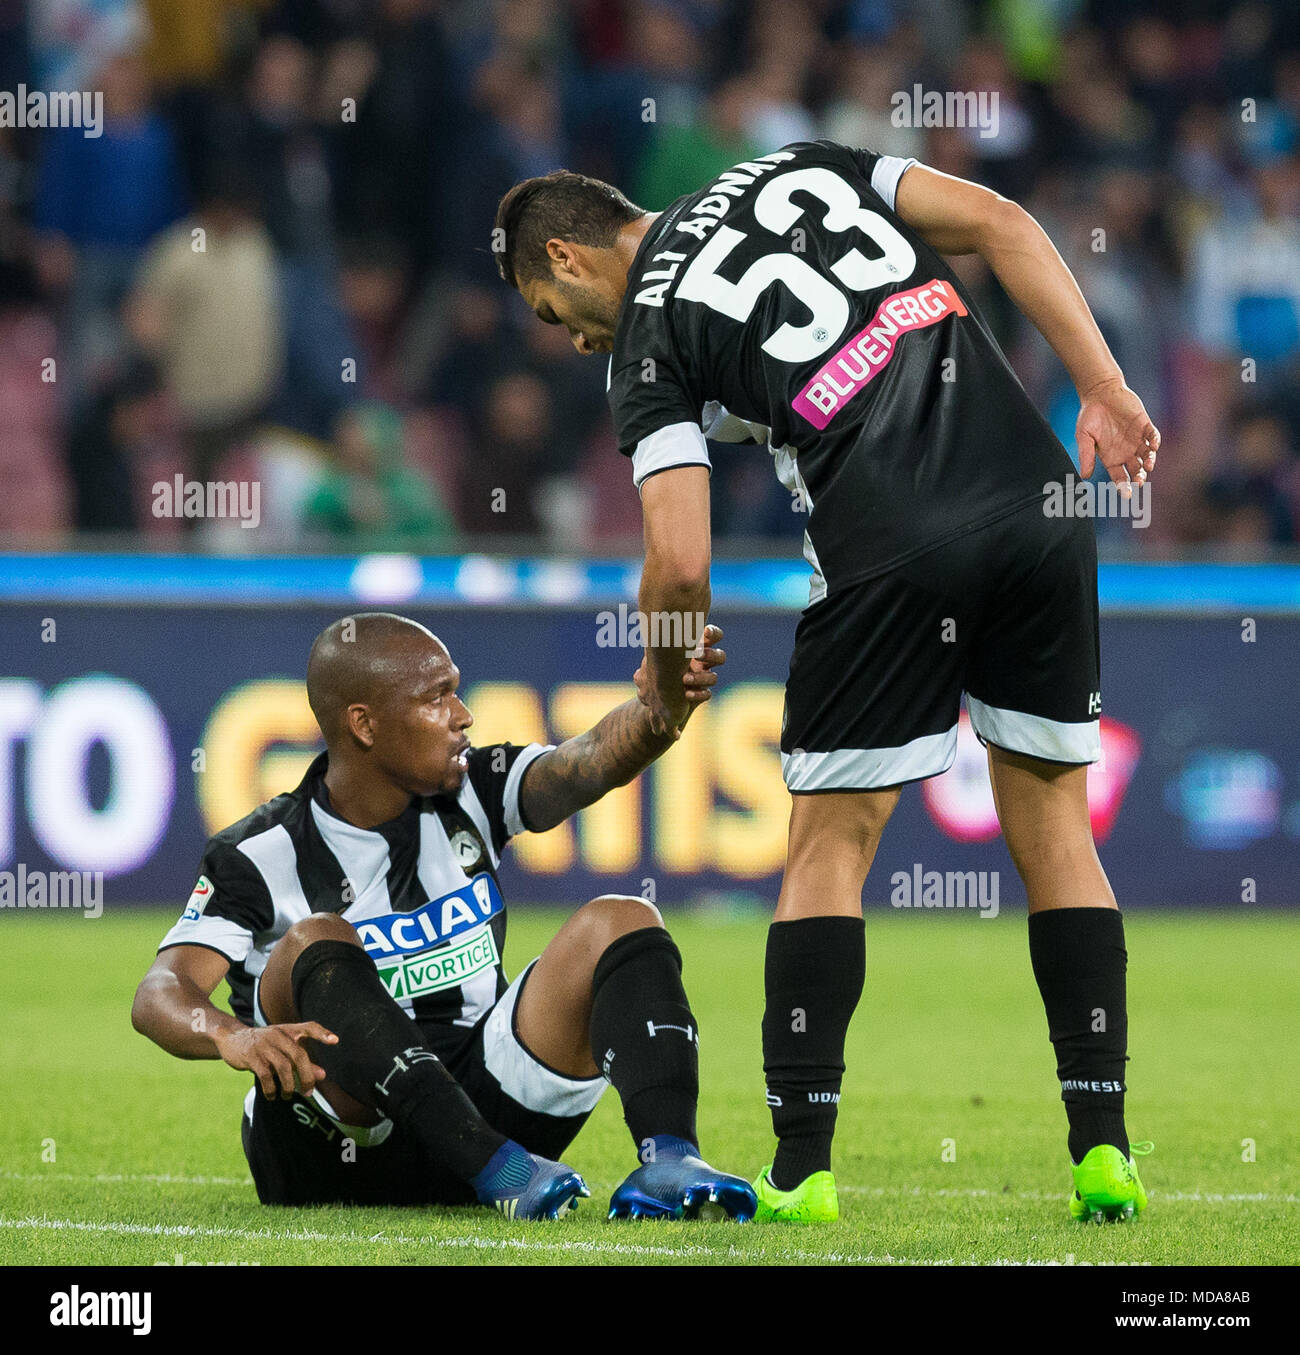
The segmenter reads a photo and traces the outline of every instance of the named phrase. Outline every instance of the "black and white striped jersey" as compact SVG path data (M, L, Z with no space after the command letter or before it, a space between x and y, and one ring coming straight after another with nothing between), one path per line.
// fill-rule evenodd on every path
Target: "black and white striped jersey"
M373 829L358 828L332 813L324 781L327 753L315 759L298 787L267 802L208 841L198 881L183 914L159 946L196 945L216 950L230 960L231 1009L241 1020L253 1025L255 984L275 944L294 923L314 913L336 912L353 925L392 996L416 1019L436 1053L446 1058L456 1051L507 986L501 963L507 915L495 872L509 837L526 830L518 802L525 769L549 748L506 744L471 749L465 778L458 795L415 798L401 816Z
M777 474L809 516L805 552L814 569L813 601L832 588L871 577L1042 497L1044 484L1073 470L1067 454L1033 404L952 269L894 210L897 184L914 162L824 142L796 143L737 165L670 206L650 227L629 270L609 366L609 396L619 447L632 460L635 483L676 465L709 464L705 435L724 442L756 441L773 455Z

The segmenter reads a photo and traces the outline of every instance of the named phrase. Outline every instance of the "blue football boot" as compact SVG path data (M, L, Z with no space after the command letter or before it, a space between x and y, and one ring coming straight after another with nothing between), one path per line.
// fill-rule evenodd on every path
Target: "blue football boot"
M654 1158L632 1172L612 1195L608 1218L685 1219L751 1221L758 1205L755 1190L743 1178L722 1172L703 1161L694 1145L675 1139L673 1146L684 1151L656 1151Z
M590 1191L582 1177L571 1168L528 1152L514 1142L507 1142L472 1182L481 1204L497 1209L504 1217L514 1220L555 1220L575 1209L579 1199L590 1197Z

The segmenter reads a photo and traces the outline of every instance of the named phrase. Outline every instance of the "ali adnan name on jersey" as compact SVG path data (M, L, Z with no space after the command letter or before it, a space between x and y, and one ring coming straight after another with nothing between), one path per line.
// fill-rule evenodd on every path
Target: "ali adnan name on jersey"
M780 163L794 158L793 152L777 151L737 165L728 171L712 184L710 193L695 204L696 215L677 222L673 229L685 232L703 240L733 206L733 199L743 194L759 176L768 173ZM651 284L636 292L633 300L638 304L662 307L668 290L685 255L674 251L659 251L651 257L650 263L665 262L666 268L641 272L640 282Z

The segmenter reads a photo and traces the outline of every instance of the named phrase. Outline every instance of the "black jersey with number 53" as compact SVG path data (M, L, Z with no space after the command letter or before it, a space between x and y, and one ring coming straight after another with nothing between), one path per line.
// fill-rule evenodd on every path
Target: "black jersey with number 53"
M649 229L630 270L610 362L609 393L620 451L632 458L636 483L672 466L709 463L703 434L723 440L768 443L779 476L809 515L805 551L815 570L812 597L873 575L1042 497L1044 482L1062 479L1073 467L1062 446L1032 404L989 330L947 265L893 210L896 184L912 162L825 142L797 143L734 167L706 186L672 204Z

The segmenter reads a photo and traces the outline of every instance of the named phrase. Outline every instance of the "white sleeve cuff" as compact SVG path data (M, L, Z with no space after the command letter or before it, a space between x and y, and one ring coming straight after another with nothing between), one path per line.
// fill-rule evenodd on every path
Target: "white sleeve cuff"
M871 178L871 187L886 203L891 210L895 210L895 201L897 186L904 172L910 167L918 163L916 159L882 155L878 159L873 168Z
M234 921L221 917L201 915L196 919L180 919L167 933L158 947L159 951L178 945L198 945L217 951L224 955L233 963L242 963L247 959L254 946L254 938L251 932Z
M554 750L555 745L543 745L534 743L526 746L513 763L503 789L503 805L504 819L508 834L512 837L529 830L522 819L519 801L520 792L523 776L528 767L541 755Z
M632 459L634 484L639 490L645 479L657 472L680 466L701 465L708 468L710 463L703 433L698 424L683 421L660 429L637 443Z

